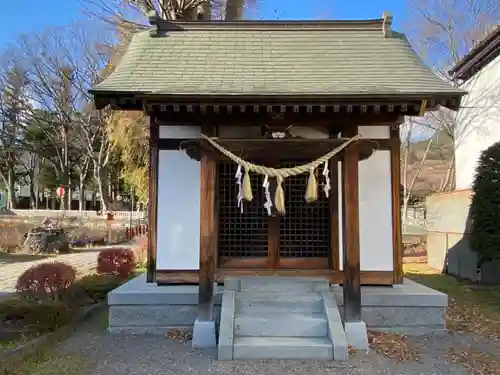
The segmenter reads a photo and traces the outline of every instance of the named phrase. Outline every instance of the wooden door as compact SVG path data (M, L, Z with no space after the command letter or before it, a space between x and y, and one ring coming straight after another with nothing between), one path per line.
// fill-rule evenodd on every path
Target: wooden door
M320 193L320 199L316 203L306 204L304 197L308 176L304 175L286 179L283 186L285 193L285 201L287 212L285 216L273 215L269 216L263 206L264 200L263 177L251 173L253 201L245 204L243 214L237 206L237 198L238 190L235 182L236 164L229 162L218 165L219 243L218 268L243 269L327 269L331 267L330 234L330 220L329 201ZM285 163L280 163L281 166L296 165L303 161L295 160Z

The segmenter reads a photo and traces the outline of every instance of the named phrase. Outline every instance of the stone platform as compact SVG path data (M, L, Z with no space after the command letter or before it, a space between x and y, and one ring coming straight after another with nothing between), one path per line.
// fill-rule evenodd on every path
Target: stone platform
M109 330L113 332L146 333L163 334L171 328L192 327L197 317L198 287L192 285L158 286L154 284L146 284L145 273L119 287L108 295L108 303L110 308L109 319ZM445 317L448 300L447 295L407 279L402 284L391 287L362 287L362 318L368 328L396 332L409 335L434 333L445 330ZM215 298L214 315L219 325L223 286L214 287ZM342 314L342 287L332 285L329 289L333 294Z

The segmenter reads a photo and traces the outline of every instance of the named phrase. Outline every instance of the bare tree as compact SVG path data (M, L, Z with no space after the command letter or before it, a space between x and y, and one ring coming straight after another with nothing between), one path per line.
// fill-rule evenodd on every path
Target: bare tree
M26 81L24 72L16 66L6 65L5 75L0 80L2 83L2 89L0 93L0 138L1 144L0 149L1 155L0 172L0 176L7 190L7 207L11 209L15 207L16 202L15 189L17 170L21 156L20 139L22 135L21 129L25 121L24 114L24 107L21 102L25 92Z
M99 75L105 65L107 57L99 49L104 43L97 40L94 35L89 35L85 28L75 26L70 28L52 29L40 34L20 37L17 43L17 47L13 52L12 60L24 70L27 84L25 99L21 102L18 95L17 103L21 105L27 118L26 122L19 125L27 137L20 139L25 151L32 151L52 165L57 178L67 186L67 197L66 208L70 208L72 188L77 181L71 173L77 171L80 196L80 208L82 208L83 183L91 166L100 191L102 206L105 210L107 196L104 181L111 151L111 147L106 132L106 122L109 116L105 111L97 111L91 106L92 100L87 90L100 80ZM44 141L37 143L30 142L35 136L29 137L30 133L37 133L37 137Z
M410 0L411 22L407 27L412 44L423 59L439 76L457 86L462 84L453 81L448 72L467 53L494 27L500 18L500 2L493 0ZM441 154L440 160L428 160L431 154L435 157L439 148L438 142L440 137L448 137L456 148L462 140L473 132L478 131L474 121L480 113L476 111L469 113L467 119L462 117L458 122L456 112L441 107L435 111L426 113L425 118L411 119L404 127L410 127L414 130L404 133L414 135L417 129L427 134L427 141L426 150L419 159L409 163L407 158L411 148L411 142L404 142L403 176L412 176L403 181L405 190L405 197L404 201L408 201L420 173L432 162L440 162L444 168L438 168L443 171L438 186L429 186L429 191L437 192L451 190L454 186L454 174L455 157L454 152ZM497 102L500 95L500 88L497 82L492 82L490 87L482 88L481 101L486 97L495 96ZM466 88L472 90L474 83ZM460 121L460 127L456 126Z
M249 0L108 0L80 0L85 6L87 11L112 26L114 30L118 32L118 43L101 46L103 51L108 54L108 63L106 68L100 71L100 79L105 78L119 62L129 43L134 33L147 27L147 16L153 11L166 20L207 20L211 19L238 20L243 18L245 7L254 5L255 1ZM122 175L127 182L133 186L141 201L147 201L148 185L148 156L147 152L148 132L147 122L141 113L132 113L125 111L116 111L110 116L103 116L109 119L106 126L107 135L112 147L118 155L123 166Z

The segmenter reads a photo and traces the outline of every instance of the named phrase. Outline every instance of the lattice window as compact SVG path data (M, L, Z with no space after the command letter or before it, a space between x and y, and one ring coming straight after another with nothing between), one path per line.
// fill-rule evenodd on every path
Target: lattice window
M331 235L330 224L329 201L322 192L321 188L323 181L320 168L316 170L319 190L318 193L319 197L318 201L307 204L304 199L308 178L307 174L286 178L284 184L286 215L280 218L280 257L297 257L301 258L318 257L329 257L330 253L330 241ZM291 167L302 164L308 161L298 160L293 160L281 164L281 167Z
M235 176L237 165L232 162L221 162L218 167L219 221L219 255L231 257L267 257L268 239L267 232L267 213L263 207L264 197L262 185L262 177L254 173L250 173L253 195L253 200L249 203L245 202L244 212L242 215L237 205L237 198L238 190L235 181Z

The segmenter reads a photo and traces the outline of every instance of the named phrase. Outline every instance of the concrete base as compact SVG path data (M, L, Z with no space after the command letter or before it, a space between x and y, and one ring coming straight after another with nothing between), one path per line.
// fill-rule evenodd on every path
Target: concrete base
M357 322L345 322L344 325L345 334L347 339L348 344L352 346L352 348L359 350L368 350L369 348L367 332L366 324L362 321Z
M217 346L216 337L216 330L214 321L201 321L197 319L194 323L193 332L192 347L201 349L202 348L214 348Z
M448 296L445 294L408 279L404 279L404 283L390 287L378 286L362 287L361 295L362 313L362 318L368 329L371 329L409 335L432 334L440 332L446 332L445 317L448 304ZM343 311L343 290L339 285L330 287L335 295L341 314Z
M198 315L198 286L188 285L157 286L156 284L147 284L144 274L119 287L108 295L108 304L110 308L109 321L109 328L110 332L145 333L163 334L171 328L193 327L195 321ZM416 334L426 334L446 331L445 316L448 302L447 295L434 290L409 280L405 279L404 284L391 287L362 287L362 318L368 329L374 329L411 335ZM214 291L214 315L216 326L219 322L222 294L222 287L217 287ZM332 285L330 289L342 313L343 302L342 287Z

